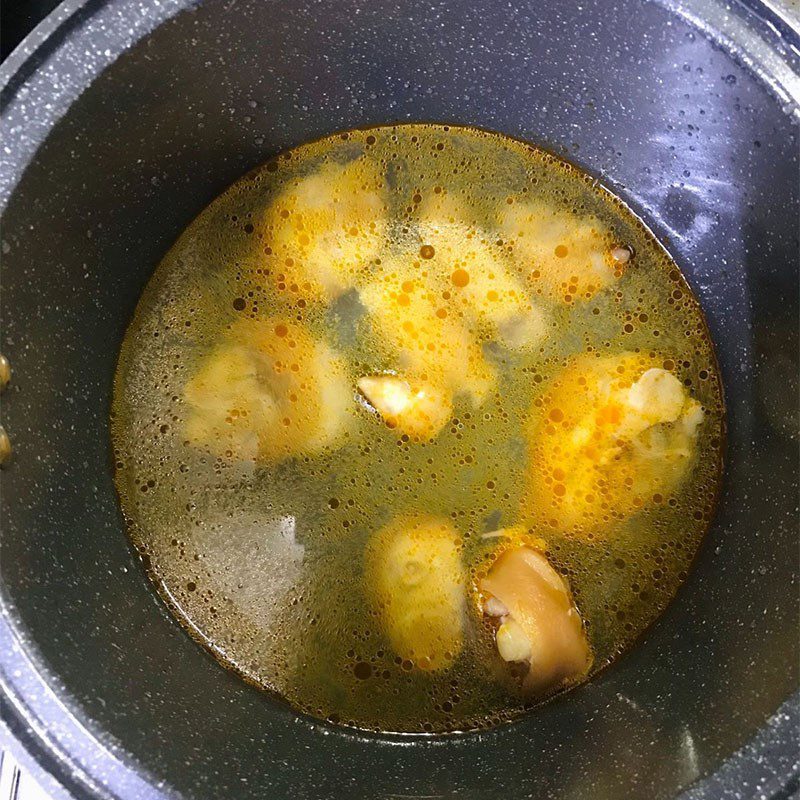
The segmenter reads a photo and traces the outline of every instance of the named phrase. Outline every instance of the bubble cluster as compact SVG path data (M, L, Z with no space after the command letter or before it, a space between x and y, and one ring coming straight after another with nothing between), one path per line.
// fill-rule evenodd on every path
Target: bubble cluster
M126 334L116 375L112 420L115 478L129 531L158 590L193 636L245 679L332 723L386 731L436 732L486 728L526 711L539 700L522 691L520 676L497 656L497 629L481 613L478 587L500 555L513 545L538 549L568 585L585 626L596 672L632 644L673 596L711 519L719 483L724 413L718 372L700 307L673 261L623 204L578 170L535 148L494 134L449 126L405 125L344 133L284 153L236 183L193 222L155 271Z

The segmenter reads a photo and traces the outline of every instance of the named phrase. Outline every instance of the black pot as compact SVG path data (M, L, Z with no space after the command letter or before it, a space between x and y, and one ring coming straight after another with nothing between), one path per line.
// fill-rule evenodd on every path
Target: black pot
M4 718L42 765L76 796L134 798L558 798L773 797L796 785L798 626L798 144L799 38L786 17L763 4L693 0L578 0L502 2L495 0L206 0L67 0L11 56L3 68L3 349L14 371L3 420L16 452L3 478L0 646ZM729 438L725 487L715 522L677 599L637 648L589 684L514 722L485 733L433 737L364 735L304 718L225 671L186 636L156 599L124 533L111 479L108 422L111 382L121 337L141 290L161 256L192 217L235 178L281 150L339 129L401 120L454 122L488 127L555 150L597 176L630 203L666 244L701 298L716 343L727 394Z

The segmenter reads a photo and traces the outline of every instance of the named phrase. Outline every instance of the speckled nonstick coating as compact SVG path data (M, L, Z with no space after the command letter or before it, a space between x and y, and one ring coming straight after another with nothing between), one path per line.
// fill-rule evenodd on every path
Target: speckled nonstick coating
M554 2L331 0L212 0L199 4L175 0L69 0L10 58L4 69L2 175L2 347L15 373L3 402L3 421L15 447L14 461L2 475L0 666L5 688L3 716L75 796L223 798L669 798L685 790L690 798L786 796L795 778L798 644L797 417L798 245L797 34L767 9L696 0L676 6L641 0L561 0ZM124 534L111 480L108 434L110 388L118 347L139 293L162 255L191 218L234 179L280 150L339 129L401 120L476 124L529 140L566 156L616 190L662 238L692 283L706 310L725 380L729 414L727 473L719 512L694 569L674 603L636 649L588 685L489 733L434 738L362 735L304 718L228 673L188 637L154 596Z

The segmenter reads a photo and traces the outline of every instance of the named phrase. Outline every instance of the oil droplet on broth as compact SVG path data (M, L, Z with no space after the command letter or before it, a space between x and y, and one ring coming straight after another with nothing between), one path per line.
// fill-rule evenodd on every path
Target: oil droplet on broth
M700 308L673 262L628 208L574 168L526 144L477 130L429 125L405 125L333 136L286 153L235 184L192 223L155 271L127 331L116 373L112 425L118 491L132 538L174 613L223 663L307 713L367 729L428 732L482 728L513 717L553 692L581 682L618 655L658 616L684 577L713 511L719 481L724 413L717 367ZM545 628L526 615L526 602L553 609ZM540 664L561 681L531 695L543 678ZM571 655L560 659L554 648L557 641L568 641ZM567 638L551 621L570 618Z

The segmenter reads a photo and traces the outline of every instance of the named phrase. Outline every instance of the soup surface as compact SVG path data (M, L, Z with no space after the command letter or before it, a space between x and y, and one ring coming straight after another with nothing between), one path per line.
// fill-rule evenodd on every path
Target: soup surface
M723 407L717 367L700 308L673 261L627 208L589 177L539 149L486 131L431 125L405 125L344 133L287 152L241 179L192 222L155 271L126 334L116 375L112 424L117 486L129 530L160 593L189 632L226 665L305 712L353 726L388 731L451 731L491 726L583 681L617 657L657 616L681 584L712 514L720 474Z

